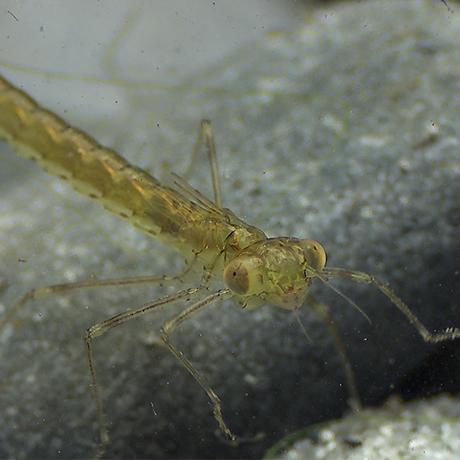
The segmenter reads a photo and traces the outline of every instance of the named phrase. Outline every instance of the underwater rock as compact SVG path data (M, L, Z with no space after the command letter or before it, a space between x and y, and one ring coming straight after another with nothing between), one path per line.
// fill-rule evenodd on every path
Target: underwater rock
M388 283L431 331L459 325L460 189L460 122L458 33L460 18L433 1L334 3L309 15L304 24L286 33L271 33L185 81L173 92L151 98L146 90L128 94L127 126L117 131L120 152L155 173L160 169L157 152L173 165L186 164L201 117L212 119L223 175L224 205L271 236L286 235L319 239L328 253L328 265L368 271ZM340 360L326 326L305 305L300 317L314 343L309 345L291 314L268 306L252 312L227 304L216 306L179 328L173 340L213 384L222 401L225 420L235 433L247 437L264 432L264 440L233 447L220 441L208 401L200 388L162 347L148 344L147 332L158 331L168 312L127 325L95 341L96 362L108 415L111 443L107 456L165 458L257 458L280 437L309 424L340 416L347 408L348 395ZM132 289L82 293L68 299L41 301L24 309L19 328L9 332L2 343L2 395L0 456L71 457L89 456L96 437L95 416L88 389L88 374L81 337L86 327L129 306L139 305L159 293L147 287L141 297ZM32 286L61 281L56 273L85 278L78 266L81 259L99 277L176 272L171 253L144 239L140 244L127 224L112 216L104 217L98 205L91 206L44 175L59 196L35 196L31 206L39 215L33 225L23 207L24 197L18 188L5 215L16 215L17 227L9 242L11 260L24 253L36 255L36 275L25 277ZM440 347L427 345L399 311L374 288L343 281L336 284L370 316L372 324L317 279L314 289L315 296L329 305L345 342L364 402L379 402ZM192 178L193 185L210 184L208 169L202 167ZM66 218L65 229L50 227L49 212ZM61 198L73 203L74 212L57 206ZM60 257L47 254L47 245L58 246ZM112 246L103 239L115 236L121 243ZM123 252L123 244L138 248L132 253ZM84 249L90 240L99 251ZM161 116L160 130L151 121ZM5 306L15 299L2 297Z

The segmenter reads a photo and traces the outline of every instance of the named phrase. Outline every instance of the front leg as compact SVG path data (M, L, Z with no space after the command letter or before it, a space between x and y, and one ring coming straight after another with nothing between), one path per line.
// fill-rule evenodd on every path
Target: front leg
M214 293L195 303L178 315L165 323L161 329L161 337L167 347L171 352L192 376L206 393L210 399L213 406L213 414L221 430L231 441L235 441L237 438L227 426L223 418L220 398L207 381L198 371L188 359L175 346L171 341L170 336L177 326L194 315L199 312L205 307L213 303L221 298L229 297L230 289L224 289Z

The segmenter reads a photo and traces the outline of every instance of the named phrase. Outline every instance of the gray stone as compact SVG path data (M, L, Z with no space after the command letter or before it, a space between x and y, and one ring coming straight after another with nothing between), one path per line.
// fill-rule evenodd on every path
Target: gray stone
M254 42L165 94L143 87L124 90L125 117L120 121L106 120L95 127L90 118L76 124L95 133L101 142L110 143L135 163L161 176L161 164L180 173L187 163L201 117L211 118L217 138L226 206L269 234L316 238L325 245L330 265L365 270L388 282L432 331L459 324L460 127L458 18L436 1L336 3L328 10L320 10L292 32L268 35L264 40ZM264 431L264 441L232 447L220 441L207 399L200 388L157 343L160 324L180 306L127 324L94 342L98 372L110 424L111 443L108 455L115 457L188 458L256 457L286 433L341 414L347 407L347 393L340 362L327 329L305 305L301 318L314 342L308 344L291 315L268 306L250 313L228 304L216 306L179 328L175 342L207 377L221 397L226 421L237 434L247 437ZM88 457L96 440L96 418L88 388L88 373L81 336L88 326L128 307L139 305L161 293L155 287L95 290L31 303L1 335L0 457ZM1 177L3 245L1 277L8 277L11 287L0 299L5 308L29 287L67 280L84 279L94 272L99 278L151 273L174 273L180 265L180 258L76 194L57 179L43 175L20 159L10 159ZM372 320L372 324L318 281L313 292L331 307L346 344L364 402L381 401L431 354L443 347L427 346L398 310L375 289L346 282L334 283L362 307ZM204 158L191 183L210 194L209 172ZM7 274L18 273L12 281Z
M264 460L303 460L307 459L338 460L356 460L377 458L384 460L408 459L429 460L435 458L441 460L457 460L460 447L460 404L459 399L443 395L426 401L418 401L404 404L397 398L393 398L386 403L384 407L376 409L367 409L358 415L350 415L339 421L326 422L290 436L291 440L285 439L267 453Z

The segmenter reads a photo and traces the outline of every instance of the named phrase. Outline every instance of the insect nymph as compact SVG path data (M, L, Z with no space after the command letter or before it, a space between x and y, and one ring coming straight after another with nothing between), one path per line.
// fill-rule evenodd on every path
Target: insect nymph
M197 146L204 144L209 154L214 188L214 201L209 200L180 177L175 175L175 188L165 186L146 172L130 164L114 151L100 145L88 135L70 126L56 115L41 107L30 97L0 77L0 137L5 139L18 154L34 159L48 171L65 179L78 191L101 203L106 209L119 215L149 235L176 249L187 259L189 267L203 267L202 281L199 286L187 288L148 303L136 309L125 311L90 327L84 335L94 398L99 421L100 443L97 456L102 455L109 441L108 432L95 368L92 348L94 339L122 323L173 302L190 301L191 305L165 323L161 329L161 338L166 346L205 391L212 402L214 416L223 432L233 441L237 438L224 421L219 397L193 365L171 341L171 335L177 326L208 306L223 298L233 298L241 307L249 310L265 304L269 304L295 312L305 304L312 306L324 317L330 315L325 306L314 300L309 291L311 283L317 278L328 285L331 278L340 277L374 285L405 315L426 342L439 342L460 337L460 329L451 328L439 333L430 333L409 308L390 288L367 273L347 269L326 267L326 252L318 241L289 237L268 238L263 231L246 223L222 205L215 147L210 121L202 121ZM33 289L27 293L0 318L0 327L9 322L17 311L29 301L46 294L60 293L74 289L88 287L160 282L166 278L149 276L119 279L94 280L56 285ZM357 403L359 399L351 370L342 344L338 339L337 344L347 378L347 384L353 400ZM208 287L211 277L221 283L221 288L210 292ZM348 301L357 307L352 301L339 292Z

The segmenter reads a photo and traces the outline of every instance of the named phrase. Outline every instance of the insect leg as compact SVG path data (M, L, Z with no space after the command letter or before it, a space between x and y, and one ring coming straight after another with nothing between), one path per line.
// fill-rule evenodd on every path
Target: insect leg
M88 364L91 377L91 389L96 407L99 430L99 437L100 443L95 454L95 458L100 458L104 453L109 441L107 426L97 378L92 346L92 341L97 337L102 335L111 329L133 318L146 314L159 307L184 299L189 300L203 289L201 288L191 288L180 291L174 294L163 297L152 302L147 303L136 309L126 311L94 325L88 329L84 338L86 348Z
M83 281L57 284L37 288L33 288L26 292L12 307L8 309L3 318L0 318L0 332L14 317L29 301L41 298L45 296L57 295L77 289L102 287L109 286L119 286L135 284L160 283L167 283L181 279L190 269L191 265L188 265L180 274L173 276L140 276L127 278L111 279L92 279Z
M321 273L328 277L341 277L348 278L355 281L374 285L404 314L409 321L417 330L425 342L434 343L460 338L460 329L453 327L448 328L440 332L434 333L430 332L411 310L406 303L393 292L393 290L373 276L363 272L339 268L324 268Z
M205 119L201 121L198 137L193 149L190 162L183 176L184 178L188 178L196 162L196 158L200 151L203 144L206 146L211 172L213 188L215 203L218 208L222 208L222 196L219 171L217 157L216 148L214 140L214 136L212 126L210 121Z
M206 393L210 399L213 406L213 414L221 430L231 441L235 441L237 438L227 426L223 418L220 399L203 375L201 375L189 360L173 344L170 339L170 336L177 326L187 319L191 318L192 316L220 298L228 295L230 291L227 288L214 293L195 303L178 315L166 322L161 329L161 337L164 342L170 351L193 377L196 381Z
M306 300L307 304L313 308L322 321L326 324L333 339L341 361L345 375L347 385L350 398L349 400L349 404L353 411L358 412L362 407L357 386L354 372L352 368L350 359L347 352L342 338L332 316L329 308L326 304L318 302L312 294L308 294Z

